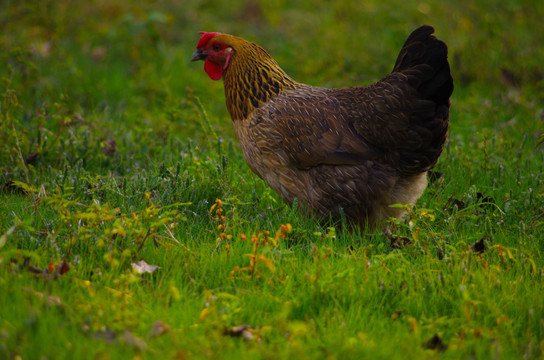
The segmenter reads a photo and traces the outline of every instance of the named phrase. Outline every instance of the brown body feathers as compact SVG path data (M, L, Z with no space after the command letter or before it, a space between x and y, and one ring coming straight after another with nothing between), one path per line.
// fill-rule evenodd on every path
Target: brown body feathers
M216 33L204 33L192 60L204 59L207 73L214 79L223 77L228 111L231 116L246 160L251 169L266 182L290 205L296 198L303 209L320 217L341 218L342 211L348 219L363 226L374 225L392 216L402 216L402 210L389 206L397 203L413 205L427 185L426 173L436 163L446 139L449 116L449 98L454 88L447 59L447 46L433 36L434 28L423 25L410 35L400 53L392 72L376 83L367 86L339 89L327 89L297 83L286 74L265 50L238 37Z

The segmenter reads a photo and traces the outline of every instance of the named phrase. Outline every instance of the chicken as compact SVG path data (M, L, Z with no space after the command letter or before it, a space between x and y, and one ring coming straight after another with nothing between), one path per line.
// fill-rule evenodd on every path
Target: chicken
M227 106L246 161L252 171L265 181L290 206L296 199L301 209L318 218L338 220L344 217L356 225L374 227L391 217L401 218L406 210L389 205L401 203L412 206L422 194L427 184L427 171L435 165L445 143L449 119L450 96L453 90L453 83L447 58L447 46L433 36L434 28L422 25L409 36L400 53L392 72L376 83L358 87L331 89L311 86L296 82L285 73L271 56L260 46L235 36L214 32L203 32L191 61L204 60L204 70L214 81L223 78Z

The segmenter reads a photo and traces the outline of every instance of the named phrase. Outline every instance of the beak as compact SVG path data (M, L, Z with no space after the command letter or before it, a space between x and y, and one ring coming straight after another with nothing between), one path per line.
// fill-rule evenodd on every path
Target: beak
M191 61L203 60L207 58L208 56L209 55L205 53L200 49L199 49L195 51L191 57Z

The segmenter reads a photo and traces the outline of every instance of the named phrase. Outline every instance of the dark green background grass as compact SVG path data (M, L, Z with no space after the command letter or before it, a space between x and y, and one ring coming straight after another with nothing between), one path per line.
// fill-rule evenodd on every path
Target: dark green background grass
M452 3L415 1L161 1L157 2L105 1L3 1L0 19L0 358L340 358L540 358L544 352L543 163L543 148L536 145L544 127L544 5L534 1L481 1ZM437 37L447 42L454 83L449 140L435 170L446 174L442 181L431 184L407 221L391 227L394 236L412 241L401 249L380 231L352 232L341 226L320 225L286 206L245 164L225 108L222 83L209 80L200 63L189 62L201 30L235 34L262 45L296 81L327 87L344 87L372 83L389 72L407 35L423 23L435 26ZM150 274L135 274L130 264L142 259L161 268ZM223 223L209 210L217 198L223 199ZM233 326L251 325L252 340L245 340ZM293 231L273 242L280 225L290 223ZM485 252L471 252L471 246L485 236ZM251 266L249 253L259 259L250 273L241 269ZM71 267L65 274L57 268L65 260ZM250 240L253 233L261 241L256 248ZM436 333L441 341L428 343Z

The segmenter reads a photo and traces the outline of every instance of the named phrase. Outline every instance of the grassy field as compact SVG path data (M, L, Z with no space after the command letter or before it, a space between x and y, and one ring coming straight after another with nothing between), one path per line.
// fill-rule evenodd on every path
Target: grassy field
M537 146L544 127L544 2L479 0L446 3L435 1L218 1L4 1L0 15L0 324L0 359L157 359L228 358L536 359L544 356L544 146ZM449 140L435 170L446 175L429 186L406 222L391 223L389 238L381 231L351 232L336 224L320 225L288 207L246 166L224 104L222 83L209 80L200 63L189 63L201 30L236 34L264 46L294 79L314 85L340 87L371 83L389 72L407 35L422 23L435 26L437 36L448 44L454 82Z

